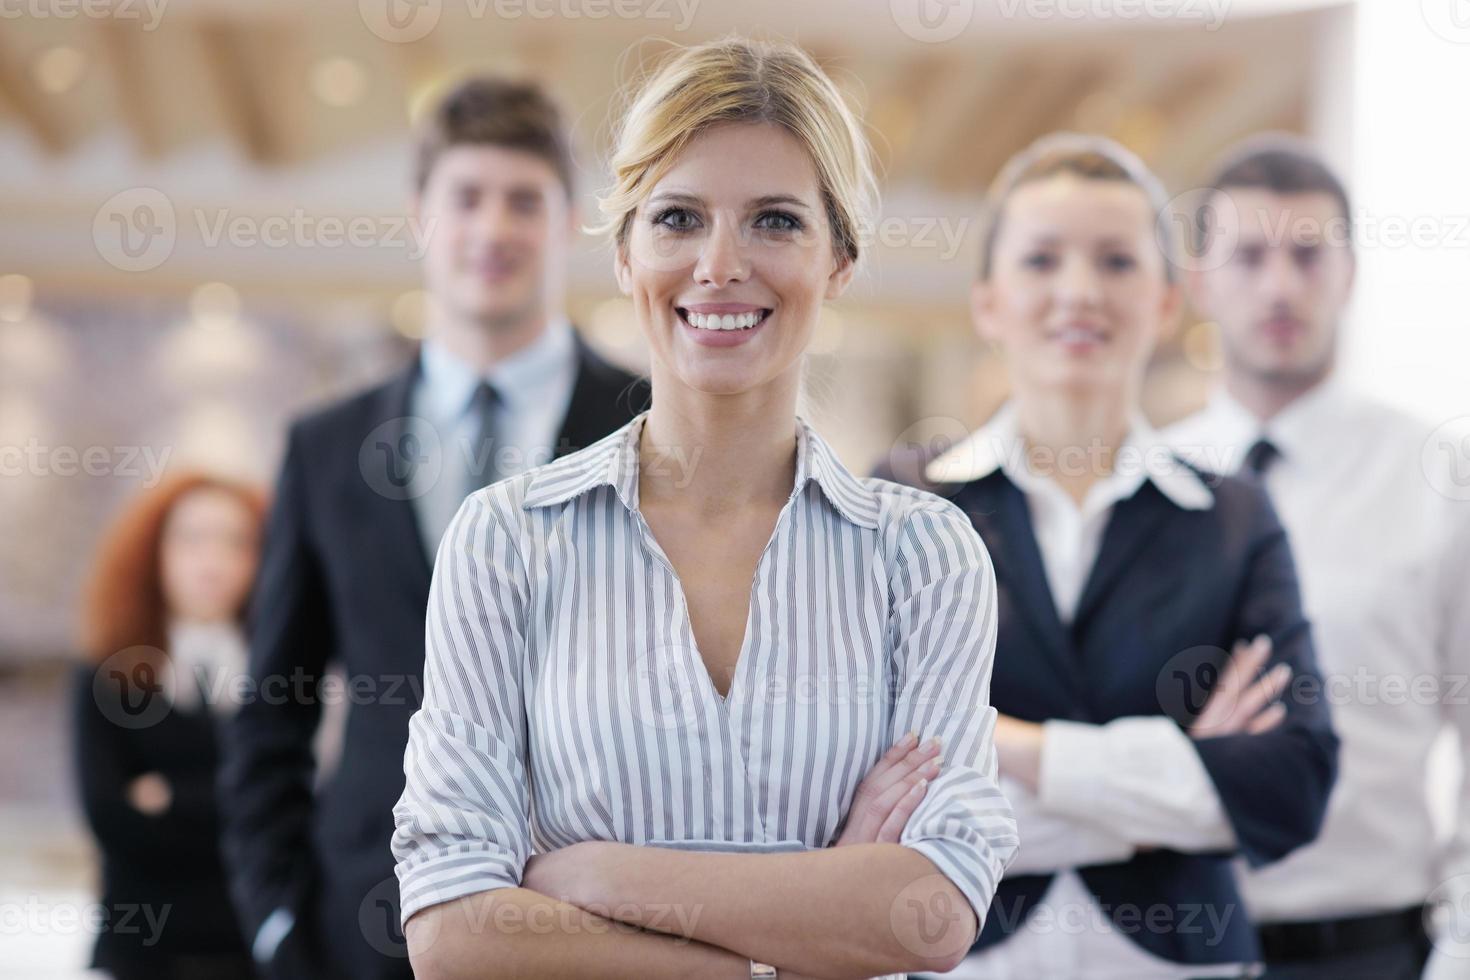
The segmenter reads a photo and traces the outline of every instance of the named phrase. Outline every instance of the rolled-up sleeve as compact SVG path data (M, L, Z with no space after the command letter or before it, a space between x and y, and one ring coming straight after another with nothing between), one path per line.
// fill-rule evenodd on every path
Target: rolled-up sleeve
M966 896L982 926L1001 877L1018 849L1017 827L1010 807L999 788L994 736L997 713L990 703L990 688L997 633L996 583L989 555L966 515L953 505L934 497L910 515L899 535L889 635L897 679L891 741L912 730L922 739L940 737L943 766L900 837L900 843L925 855Z
M406 787L394 810L395 828L391 843L400 887L403 923L423 908L479 892L518 885L531 848L525 722L522 693L526 580L514 537L503 517L511 508L502 484L469 497L448 527L437 555L427 613L423 704L412 718L404 764Z

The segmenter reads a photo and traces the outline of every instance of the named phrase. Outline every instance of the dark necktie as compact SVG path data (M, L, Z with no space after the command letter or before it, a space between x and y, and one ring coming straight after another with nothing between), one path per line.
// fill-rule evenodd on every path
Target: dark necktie
M467 456L465 496L496 481L498 477L496 458L499 451L497 425L501 412L501 396L489 382L481 381L476 388L470 401L469 412L475 420L473 440L468 448Z
M1269 438L1263 435L1254 442L1247 452L1240 468L1240 474L1254 482L1263 482L1266 472L1281 456L1280 450Z

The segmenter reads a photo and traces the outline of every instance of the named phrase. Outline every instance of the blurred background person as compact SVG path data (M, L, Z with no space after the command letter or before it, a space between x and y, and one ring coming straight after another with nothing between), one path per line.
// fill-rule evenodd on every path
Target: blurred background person
M102 856L102 902L108 922L97 938L92 965L122 980L244 980L255 975L230 900L219 848L219 817L215 793L218 763L217 727L236 707L246 658L242 619L258 559L265 504L257 489L197 472L174 476L129 504L100 546L84 616L86 649L91 662L76 670L73 693L74 757L81 802Z
M563 312L567 251L577 225L568 139L557 109L535 85L482 77L458 83L427 116L420 133L412 215L426 236L423 272L429 304L426 340L413 364L389 381L304 417L291 428L252 613L251 679L285 695L256 698L243 705L228 738L223 788L230 807L225 847L256 960L278 977L363 979L411 976L398 921L399 898L391 851L392 807L403 790L408 721L420 698L432 553L466 493L596 441L630 420L646 401L646 388L632 375L605 362L580 339ZM318 792L313 786L313 739L321 718L324 673L339 662L349 706L338 766Z
M1255 933L1242 915L1229 854L1267 865L1313 839L1335 775L1336 742L1325 705L1278 698L1292 680L1317 680L1311 635L1301 610L1289 544L1264 492L1242 480L1216 478L1187 466L1168 451L1140 409L1141 381L1156 342L1176 327L1184 292L1157 234L1167 199L1157 179L1127 149L1102 138L1054 133L1016 156L997 180L970 303L978 331L1002 349L1010 370L1011 398L982 429L935 459L900 459L897 474L941 491L968 512L993 556L1002 599L993 695L1003 789L1016 807L1022 843L973 952L955 975L993 979L1246 976L1259 959ZM1217 679L1175 697L1174 677Z
M1273 978L1300 980L1403 980L1419 976L1429 952L1425 903L1434 891L1462 916L1470 893L1470 827L1465 803L1470 785L1462 783L1455 833L1447 846L1435 839L1424 763L1447 728L1462 748L1470 744L1470 712L1462 697L1470 653L1470 507L1441 491L1452 486L1454 458L1430 438L1429 425L1355 391L1337 377L1343 315L1356 274L1353 213L1343 183L1311 145L1276 134L1249 141L1227 153L1207 184L1196 216L1197 250L1190 279L1196 307L1220 326L1226 373L1205 410L1169 429L1181 452L1214 459L1267 488L1291 536L1327 685L1311 695L1331 705L1342 744L1341 771L1320 838L1276 864L1245 871L1245 892ZM1440 953L1432 977L1470 976L1463 950Z

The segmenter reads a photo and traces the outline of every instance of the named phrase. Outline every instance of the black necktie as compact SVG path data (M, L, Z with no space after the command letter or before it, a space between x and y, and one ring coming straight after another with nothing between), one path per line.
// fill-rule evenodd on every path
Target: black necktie
M1263 482L1266 471L1281 457L1281 452L1269 438L1263 435L1254 442L1247 452L1240 469L1241 475L1255 482Z
M481 381L477 386L471 399L469 410L471 417L476 420L473 430L473 440L468 449L465 496L496 481L498 477L496 458L498 449L496 428L501 409L501 398L498 392L489 382Z

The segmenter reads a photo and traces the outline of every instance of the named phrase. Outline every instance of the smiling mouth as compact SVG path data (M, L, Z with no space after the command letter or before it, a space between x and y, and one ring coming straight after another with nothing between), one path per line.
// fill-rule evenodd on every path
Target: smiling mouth
M1066 344L1098 344L1105 343L1108 338L1106 333L1100 329L1084 326L1072 325L1049 331L1048 339Z
M684 322L695 329L713 332L726 331L738 331L754 329L771 313L771 309L762 309L736 314L700 314L681 307L676 307L677 313Z

